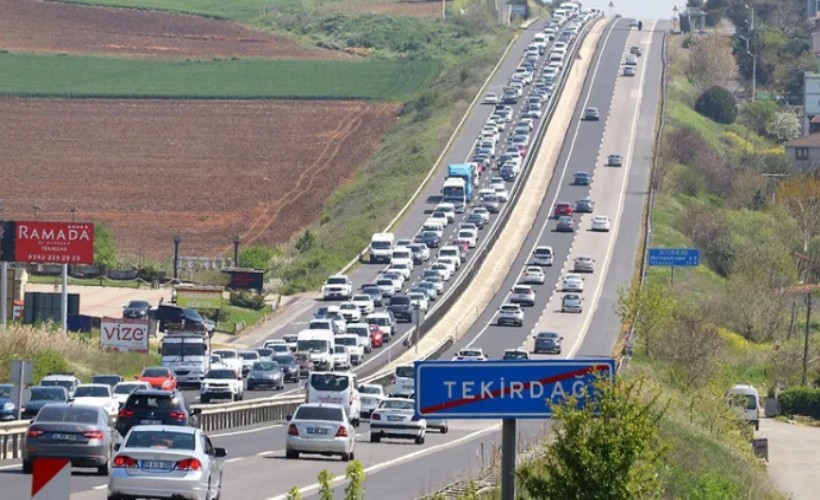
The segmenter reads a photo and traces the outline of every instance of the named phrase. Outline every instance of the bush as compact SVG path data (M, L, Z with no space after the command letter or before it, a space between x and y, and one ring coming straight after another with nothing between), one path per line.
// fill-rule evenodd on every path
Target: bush
M788 388L781 392L778 399L780 406L781 412L788 415L801 415L811 417L815 419L820 419L820 388L796 387Z
M239 251L239 267L244 268L250 268L260 270L267 270L270 268L271 262L276 254L276 250L272 248L257 246L250 246Z
M704 91L695 103L695 110L702 115L718 123L726 124L730 124L734 122L737 116L737 107L736 100L728 90L719 86L714 86Z
M238 291L230 291L230 303L235 306L255 310L260 310L264 308L266 304L265 301L265 293L253 293L243 290Z
M774 118L780 107L773 101L755 101L746 103L740 111L740 122L745 126L760 135L768 135L767 126Z

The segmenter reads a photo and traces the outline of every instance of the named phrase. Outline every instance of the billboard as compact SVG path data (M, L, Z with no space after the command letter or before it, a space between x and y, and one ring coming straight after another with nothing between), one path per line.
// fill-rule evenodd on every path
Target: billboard
M94 224L85 222L12 221L3 221L0 226L0 260L7 262L41 263L50 264L94 264Z
M264 271L248 270L230 270L225 272L230 275L230 282L227 288L238 290L255 290L262 291L264 284Z
M146 353L149 347L149 321L146 319L135 319L113 318L104 317L101 321L100 336L100 345L102 350L127 351L141 352Z
M222 287L203 287L199 288L189 287L176 287L177 296L176 297L176 305L199 310L218 310L222 307L223 291Z

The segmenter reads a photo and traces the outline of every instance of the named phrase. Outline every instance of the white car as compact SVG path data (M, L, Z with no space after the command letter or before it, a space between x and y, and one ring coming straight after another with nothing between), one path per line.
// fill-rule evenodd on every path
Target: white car
M584 288L584 283L583 279L580 275L572 273L568 273L563 277L561 290L565 292L572 292L579 293L583 292Z
M493 93L489 93L485 96L484 103L489 104L498 104L498 98L497 94Z
M334 343L337 345L343 345L347 347L350 358L350 363L353 365L358 365L363 361L364 355L364 346L359 339L359 336L355 334L343 334L334 336Z
M499 309L497 323L498 325L513 324L511 325L521 326L523 325L524 313L520 306L516 304L507 303L509 304L503 304Z
M411 302L411 306L416 307L421 311L426 312L429 307L429 302L428 297L426 294L418 292L411 292L407 294Z
M500 186L496 186L495 189L496 190L495 194L501 203L506 202L509 200L509 193L506 188L507 187Z
M368 314L374 312L375 308L375 304L372 297L367 294L357 294L352 297L351 302L356 305L359 309L361 314Z
M298 334L292 333L290 334L284 334L282 339L288 347L290 352L295 352L297 348L298 338Z
M222 491L222 460L227 454L224 448L214 447L209 437L197 427L165 425L140 425L131 428L111 462L108 483L108 498L112 499L161 495L176 498L215 499Z
M352 297L353 284L349 277L345 275L336 275L328 278L322 288L322 293L324 300L348 300Z
M575 293L571 293L563 296L561 304L561 312L581 313L583 309L583 299L580 295Z
M349 461L355 458L356 432L343 406L337 404L323 403L307 403L299 406L288 424L285 456L289 459L298 459L301 453L328 455L340 455L343 461Z
M219 355L222 361L222 364L236 371L236 373L241 374L243 364L242 360L239 356L237 350L233 349L220 349L212 351L213 354Z
M406 263L402 262L398 262L390 265L392 266L384 271L387 273L394 273L400 275L405 282L410 276L412 272L412 268Z
M287 345L287 342L283 339L268 339L270 340L266 340L263 344L263 348L267 348L272 349L274 345Z
M597 232L610 232L610 221L608 217L603 215L593 216L592 221L591 230Z
M392 338L394 334L395 323L390 315L384 312L376 312L368 315L365 319L366 323L378 326L384 337L384 342L389 342Z
M506 189L506 184L503 178L499 177L492 177L489 182L489 188L493 190L493 192L497 192L498 189Z
M530 285L515 285L511 290L510 303L523 305L533 307L535 300L535 293Z
M382 386L377 384L364 384L360 386L361 410L362 418L370 418L372 413L387 397Z
M200 386L200 401L206 404L215 399L228 399L232 401L241 400L244 398L244 383L241 377L233 369L225 367L226 368L212 368L206 374Z
M418 444L424 444L427 426L426 419L415 419L415 403L413 399L399 398L388 398L383 400L377 409L371 414L370 423L370 442L379 443L383 438L412 439Z
M120 407L124 405L131 393L138 389L150 389L151 385L147 382L143 381L127 381L118 383L114 386L113 391L114 398L117 400Z
M252 367L254 362L259 361L260 358L259 353L253 350L243 350L238 352L239 357L242 361L241 373L243 377L247 375L250 371Z
M459 351L451 360L458 361L486 361L487 359L483 352L483 350L479 348L466 348Z
M80 405L88 405L100 407L110 416L114 416L118 413L120 405L118 399L114 397L111 386L104 384L81 384L77 386L74 395L74 403Z
M529 284L544 284L545 280L545 274L540 267L528 267L525 271L522 277L522 283Z
M540 266L552 266L554 259L554 253L552 247L548 246L540 246L536 247L533 253L533 264Z
M432 265L429 269L440 271L444 280L444 281L448 281L451 277L453 270L450 265L443 262L438 262L438 261Z
M469 248L473 248L477 245L477 241L478 237L477 231L470 229L462 229L458 231L457 239L467 242Z
M216 354L211 354L210 357L210 368L214 368L227 367L222 361L222 357L220 355Z
M477 207L473 209L471 213L480 215L482 217L484 224L489 223L490 213L486 208L482 207Z
M594 270L594 259L589 256L582 255L575 258L574 263L574 272L579 273L592 273Z
M352 301L344 302L345 303L340 304L339 309L340 314L342 315L347 322L358 322L361 318L362 312L358 304ZM369 300L370 296L365 295ZM371 302L372 305L372 299Z
M352 365L351 354L347 346L338 344L335 344L333 353L334 367L341 370L349 370Z

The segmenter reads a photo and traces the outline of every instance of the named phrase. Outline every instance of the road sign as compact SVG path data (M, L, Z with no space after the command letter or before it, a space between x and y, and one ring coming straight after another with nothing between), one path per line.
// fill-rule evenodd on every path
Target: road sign
M559 403L569 396L576 396L582 406L590 386L599 374L606 377L614 377L616 363L611 358L596 359L467 362L463 361L420 361L415 363L416 397L416 413L422 417L453 418L461 419L474 418L499 418L504 419L527 418L551 418L549 403Z
M678 267L696 267L700 265L700 250L693 248L650 248L648 266L655 266Z
M69 460L62 458L39 458L34 460L33 467L31 497L32 500L68 500L70 495L71 475L71 466Z

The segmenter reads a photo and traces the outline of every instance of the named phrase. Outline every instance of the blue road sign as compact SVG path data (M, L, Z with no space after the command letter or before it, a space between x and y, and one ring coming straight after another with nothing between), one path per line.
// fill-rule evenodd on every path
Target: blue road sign
M419 361L415 363L416 399L416 412L419 416L457 419L480 418L551 418L549 403L559 403L569 396L577 396L581 406L597 374L613 378L615 371L615 360L610 358L593 359L506 361L473 362L459 361Z
M648 262L649 266L684 267L696 267L700 265L700 250L693 248L649 248L649 258Z

